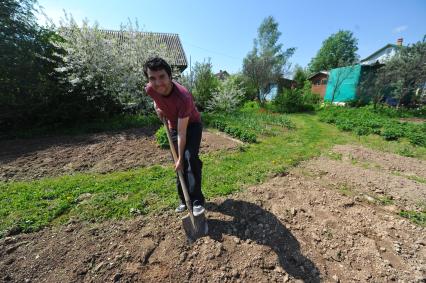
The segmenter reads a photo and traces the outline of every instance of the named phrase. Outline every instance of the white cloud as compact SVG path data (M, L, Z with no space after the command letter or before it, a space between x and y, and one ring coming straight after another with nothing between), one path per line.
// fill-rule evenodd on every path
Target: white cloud
M399 26L393 29L393 33L400 33L406 30L407 30L408 26L406 25L402 25L400 26Z

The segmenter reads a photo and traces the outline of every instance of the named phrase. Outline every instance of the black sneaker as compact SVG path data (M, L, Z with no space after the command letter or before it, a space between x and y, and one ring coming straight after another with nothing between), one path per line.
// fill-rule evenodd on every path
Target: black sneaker
M180 213L184 212L186 209L186 205L181 203L175 210L175 212Z

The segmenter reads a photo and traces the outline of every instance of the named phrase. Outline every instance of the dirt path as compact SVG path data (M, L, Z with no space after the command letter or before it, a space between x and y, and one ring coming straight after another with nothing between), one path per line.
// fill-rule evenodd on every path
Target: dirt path
M31 180L49 176L55 176L77 172L92 172L103 173L158 164L171 163L170 151L160 149L157 145L153 134L155 129L146 129L142 128L109 133L85 135L74 137L57 137L0 141L0 181L15 180ZM206 153L221 150L231 150L237 148L240 143L224 135L220 135L204 130L200 153Z
M412 196L424 197L425 184L408 178L407 172L412 176L426 171L425 165L421 161L371 151L360 147L341 146L334 148L332 153L303 163L285 176L273 178L267 182L226 198L213 199L207 206L210 230L210 235L188 246L181 228L179 216L171 212L123 221L112 221L99 224L79 223L70 223L66 226L46 229L37 233L17 235L0 240L0 273L4 282L321 282L426 282L426 228L415 225L397 215L394 208L419 207L418 199ZM392 205L382 205L375 201L376 194L393 199ZM365 166L363 162L378 163L382 166ZM402 190L409 187L408 193ZM386 183L386 177L392 181ZM395 170L401 174L395 175Z

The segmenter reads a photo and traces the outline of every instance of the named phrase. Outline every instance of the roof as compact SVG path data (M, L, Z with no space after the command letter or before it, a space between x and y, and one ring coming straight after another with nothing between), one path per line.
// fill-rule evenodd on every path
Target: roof
M361 60L361 62L369 60L384 50L390 47L392 47L396 49L400 47L402 47L394 44L388 44L386 45L373 53L367 57Z
M224 71L220 70L220 72L215 74L215 75L218 79L223 80L229 77L230 75L227 71L223 70Z
M165 48L169 58L168 63L173 66L177 66L182 72L188 65L185 53L183 48L178 34L166 33L142 32L134 32L144 38L151 38L153 41L155 46L159 47L163 45ZM99 30L103 33L110 36L118 37L119 40L124 40L123 31L103 30Z
M308 77L308 81L309 80L318 75L321 74L325 75L329 75L329 72L327 71L320 71L316 73L315 73Z

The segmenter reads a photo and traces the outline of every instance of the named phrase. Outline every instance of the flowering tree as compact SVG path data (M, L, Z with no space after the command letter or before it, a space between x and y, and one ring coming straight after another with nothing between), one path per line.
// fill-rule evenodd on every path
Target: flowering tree
M146 81L143 71L143 64L149 57L160 56L167 60L165 47L154 44L153 35L138 32L138 26L130 23L121 26L120 32L111 32L100 30L97 23L90 27L87 20L83 21L82 26L78 26L73 17L65 14L65 20L61 22L58 31L63 40L55 41L54 44L66 51L64 54L57 54L59 65L56 69L63 82L69 85L69 92L73 93L80 92L87 93L87 101L96 101L99 106L104 108L116 104L122 107L131 103L136 103L142 108L146 108L148 101L143 92L143 87Z
M231 76L220 85L218 92L214 93L210 99L207 104L207 110L214 112L224 112L228 113L236 109L238 105L240 105L244 98L244 94L245 92L241 82L239 84L235 79L235 78Z

